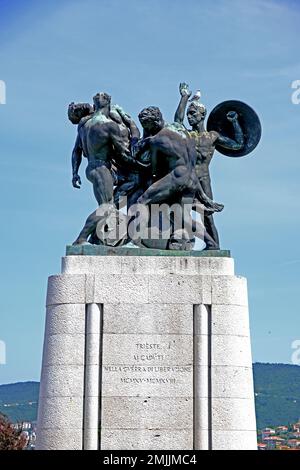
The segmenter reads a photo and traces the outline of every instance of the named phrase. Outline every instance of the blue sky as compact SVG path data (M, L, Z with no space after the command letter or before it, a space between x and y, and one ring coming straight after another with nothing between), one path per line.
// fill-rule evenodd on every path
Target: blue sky
M71 187L70 157L76 130L65 117L69 101L89 101L96 91L106 91L136 119L139 111L146 105L159 105L166 119L172 120L178 99L178 83L187 80L193 90L200 88L208 110L225 99L239 99L252 105L261 117L264 132L261 144L251 156L235 160L216 154L211 167L215 200L225 203L225 210L216 216L222 247L231 249L236 262L236 272L248 278L254 361L291 362L291 341L300 338L299 293L300 250L298 241L300 200L299 180L300 162L300 107L291 102L291 82L300 78L299 39L300 7L297 1L261 0L185 0L127 0L52 1L48 2L0 0L0 77L7 85L7 103L0 106L1 164L1 253L0 340L5 341L7 349L7 365L0 365L0 383L39 379L45 314L44 308L47 276L60 271L60 260L67 244L73 241L86 217L95 207L90 183L86 181L82 167L83 187L79 192Z

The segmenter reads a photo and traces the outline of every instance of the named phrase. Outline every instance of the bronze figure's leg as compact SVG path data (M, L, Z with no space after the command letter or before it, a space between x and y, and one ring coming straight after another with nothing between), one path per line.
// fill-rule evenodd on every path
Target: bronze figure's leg
M209 236L209 237L206 236L204 240L206 244L206 249L212 249L219 250L219 239L218 232L215 225L213 216L212 214L208 215L205 211L204 216L204 222L205 230ZM213 195L212 191L210 178L208 176L201 178L200 183L205 193L209 198L213 199Z
M163 202L167 202L176 190L176 178L173 171L151 185L139 198L137 202L140 204L153 204Z
M109 203L113 198L113 180L112 175L110 171L106 166L103 165L90 170L87 167L87 178L92 182L94 194L99 206L104 203Z
M110 171L106 166L103 165L92 169L88 167L86 173L88 179L92 182L93 186L94 193L99 206L100 207L104 204L112 204L113 196L113 180L112 175ZM88 217L84 226L82 230L77 238L73 244L81 244L87 242L89 236L95 232L97 225L101 219L106 217L106 214L101 216L95 211Z

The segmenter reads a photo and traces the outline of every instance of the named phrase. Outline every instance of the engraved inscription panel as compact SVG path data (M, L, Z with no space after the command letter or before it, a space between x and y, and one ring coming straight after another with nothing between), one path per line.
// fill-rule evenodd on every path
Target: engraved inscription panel
M169 397L193 397L193 346L192 335L154 335L118 334L105 334L103 338L102 396L146 396Z

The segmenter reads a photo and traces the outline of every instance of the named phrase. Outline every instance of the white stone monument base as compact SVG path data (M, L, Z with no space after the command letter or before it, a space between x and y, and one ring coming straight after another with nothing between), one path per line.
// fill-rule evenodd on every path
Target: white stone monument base
M153 256L141 256L137 250L137 256L116 256L117 248L106 255L70 255L63 258L62 274L49 277L46 324L38 417L37 449L144 449L148 450L237 449L256 449L256 428L246 279L234 275L234 260L222 252L181 255Z

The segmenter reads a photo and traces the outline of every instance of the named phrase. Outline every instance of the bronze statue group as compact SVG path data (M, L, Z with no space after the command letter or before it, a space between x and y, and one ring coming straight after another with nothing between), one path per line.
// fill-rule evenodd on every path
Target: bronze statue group
M88 218L74 244L102 244L110 246L119 246L131 242L140 247L183 250L192 250L196 237L204 239L206 251L220 249L218 233L214 223L213 213L223 210L223 205L214 202L209 171L209 166L216 148L225 155L238 157L248 154L256 147L261 135L260 122L255 112L247 105L239 101L225 101L212 111L205 129L206 108L200 101L201 95L198 90L193 97L187 83L180 83L180 101L172 124L166 124L158 107L152 106L144 108L138 116L143 132L142 137L136 123L120 106L111 104L111 97L106 93L97 93L93 99L93 106L88 103L70 103L68 110L68 116L71 122L78 125L76 142L72 154L73 186L80 189L81 181L78 171L83 157L87 158L86 177L92 184L98 207ZM185 113L191 129L187 129L184 124Z

